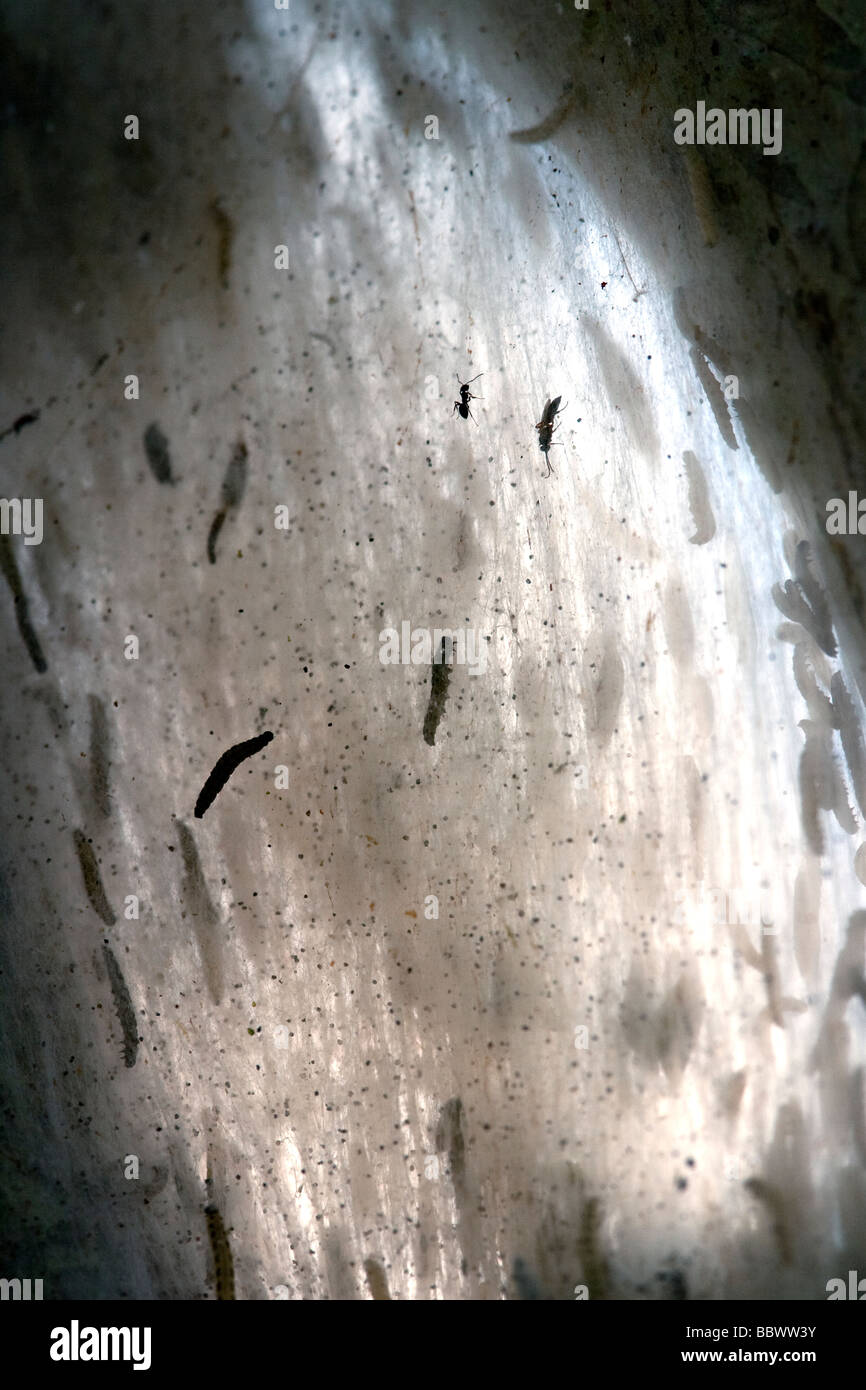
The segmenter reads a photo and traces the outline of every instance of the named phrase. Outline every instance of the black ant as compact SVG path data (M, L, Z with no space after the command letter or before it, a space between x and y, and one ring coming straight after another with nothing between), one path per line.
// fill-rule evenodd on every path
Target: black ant
M477 397L469 391L469 385L485 374L481 373L466 383L460 382L459 375L455 374L460 386L460 401L455 401L452 415L456 410L463 419L471 418L475 419L470 410L469 403L470 399L484 399Z
M548 472L545 476L550 476L553 472L549 457L549 450L551 446L552 433L556 427L554 422L557 415L561 413L560 408L561 395L553 399L548 399L543 411L541 421L535 425L539 435L539 448L546 456Z

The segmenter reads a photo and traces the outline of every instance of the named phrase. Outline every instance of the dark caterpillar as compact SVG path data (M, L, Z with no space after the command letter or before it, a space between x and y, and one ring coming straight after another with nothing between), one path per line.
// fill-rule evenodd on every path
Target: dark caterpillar
M222 486L222 506L215 516L210 529L207 542L207 552L210 563L216 564L216 542L229 511L237 508L240 504L245 490L247 473L247 449L242 439L237 444L228 465Z
M175 481L172 472L168 440L155 421L147 427L143 439L148 464L153 475L158 483L173 485Z
M127 1068L135 1065L139 1041L134 1008L128 988L120 967L110 947L103 945L103 954L116 1009L123 1033L124 1045L124 1061Z
M380 1262L372 1258L367 1258L364 1262L364 1269L366 1274L371 1297L375 1301L391 1301L386 1274Z
M104 703L97 695L91 693L88 698L90 709L90 733L89 768L91 796L94 804L100 815L107 819L111 813L110 773L111 769L111 736L109 722Z
M274 737L273 732L267 732L233 746L221 755L207 779L196 801L194 812L196 818L202 818L204 814L238 766L245 760L264 748Z
M219 1211L215 1205L211 1204L205 1207L205 1211L214 1264L217 1301L235 1300L235 1290L233 1262L228 1237Z
M16 418L12 425L0 433L0 442L10 434L14 432L17 437L21 430L27 426L38 421L41 412L37 410L33 412L27 412Z
M215 516L209 532L207 543L207 552L210 563L216 564L216 541L226 518L226 511L223 507Z
M76 828L73 833L77 853L87 895L93 908L107 926L113 926L117 920L105 893L96 858L90 843L82 831Z
M435 743L435 735L444 710L451 672L449 664L452 654L452 639L442 637L439 654L432 664L431 693L423 727L423 737L426 743L432 747ZM446 654L446 641L448 645Z
M7 534L0 533L0 568L11 590L19 633L37 672L41 674L47 671L48 667L38 638L29 617L29 604L24 591L12 544Z

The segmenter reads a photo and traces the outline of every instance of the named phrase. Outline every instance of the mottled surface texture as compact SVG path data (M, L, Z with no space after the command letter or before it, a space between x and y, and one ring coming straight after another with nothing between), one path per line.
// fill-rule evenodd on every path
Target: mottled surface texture
M865 485L866 154L863 8L853 3L559 4L218 3L9 0L2 23L3 308L1 445L2 495L44 499L43 543L11 534L2 547L3 746L1 1275L45 1278L45 1297L411 1299L590 1298L824 1298L827 1279L866 1269L864 538L826 535L826 500ZM482 633L487 671L454 664L434 744L423 737L431 664L381 664L379 631L402 624ZM697 103L783 108L784 150L674 145L674 110ZM200 822L194 801L221 752L268 729L274 742L239 767ZM559 395L554 474L548 478L534 425ZM452 414L456 376L484 375L468 421Z

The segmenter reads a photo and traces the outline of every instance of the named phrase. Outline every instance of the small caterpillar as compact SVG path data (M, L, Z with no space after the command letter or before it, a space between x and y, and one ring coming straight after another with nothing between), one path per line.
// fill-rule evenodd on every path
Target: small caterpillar
M110 772L111 760L111 740L109 724L104 703L97 695L91 693L89 697L90 721L89 765L91 796L94 804L100 815L106 818L111 814Z
M211 1204L205 1207L205 1211L214 1264L217 1301L229 1301L235 1299L234 1269L229 1240L219 1211L215 1205Z
M222 506L215 516L210 529L207 542L207 552L210 563L216 564L216 542L229 511L239 506L245 490L247 471L247 447L241 439L237 444L228 465L222 486Z
M177 823L184 869L184 876L181 886L182 901L193 927L209 993L214 1003L220 1004L223 990L223 970L220 939L211 929L219 922L219 915L210 897L193 835L185 824L178 819Z
M435 735L444 710L451 672L447 663L451 660L452 650L451 638L442 637L438 659L434 659L432 666L431 693L423 727L423 737L426 743L432 747L435 743ZM449 645L446 656L446 641Z
M127 1069L135 1065L139 1041L134 1008L128 988L120 967L110 947L103 945L103 954L116 1009L123 1033L124 1043L124 1059Z
M464 1110L461 1098L455 1097L450 1099L442 1105L436 1133L436 1150L447 1152L451 1178L457 1188L465 1183L465 1138L463 1132L463 1116Z
M91 905L106 925L113 926L116 921L116 917L107 899L102 882L96 858L90 843L82 831L76 828L73 832L76 850L82 872L85 888Z
M373 1258L368 1258L363 1262L371 1297L375 1301L391 1301L386 1274L381 1264Z
M207 810L240 763L255 754L267 745L274 737L273 732L266 732L231 747L220 757L208 777L196 801L194 812L196 818L202 818Z
M26 412L16 418L12 425L0 433L0 442L13 432L17 436L25 427L38 421L40 414L40 410L30 412Z
M207 552L210 563L216 564L216 553L215 549L216 541L226 517L226 511L223 507L215 516L210 529L207 541Z
M29 616L29 604L24 590L11 541L6 533L0 533L0 568L10 588L13 598L15 614L19 633L36 670L40 674L44 673L48 668L39 640Z
M218 233L218 276L221 287L226 290L229 288L229 275L231 267L232 253L232 244L234 236L234 223L221 205L221 201L218 197L213 199L209 205L209 211L216 225Z
M161 484L173 485L175 481L172 474L171 463L167 439L161 430L158 424L154 422L147 427L143 439L148 464L155 479Z

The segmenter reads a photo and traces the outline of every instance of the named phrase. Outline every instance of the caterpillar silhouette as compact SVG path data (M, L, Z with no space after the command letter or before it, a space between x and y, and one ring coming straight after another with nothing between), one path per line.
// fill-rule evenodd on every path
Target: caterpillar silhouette
M158 424L154 422L147 427L143 439L148 464L153 475L159 483L173 485L175 481L172 472L168 440L161 430Z
M242 440L237 444L226 471L222 486L222 506L215 516L210 529L207 542L208 559L212 563L216 563L216 541L229 512L239 507L245 489L247 473L247 449Z
M81 869L86 892L92 906L106 925L113 926L116 922L116 917L105 893L96 857L90 842L82 831L76 827L73 832L76 851Z
M13 597L14 607L19 633L36 670L40 674L44 673L48 668L38 637L30 620L28 599L25 594L11 541L6 534L0 534L0 570L6 579Z
M194 812L196 818L202 818L227 781L241 763L264 748L275 737L271 731L262 734L233 746L220 757L207 779L196 801Z
M127 1069L135 1065L139 1041L134 1008L128 988L120 966L110 947L103 944L103 955L118 1017L124 1035L124 1059Z
M431 689L428 706L423 726L423 739L429 745L433 747L437 730L444 711L451 672L448 663L451 659L453 645L450 639L442 637L438 657L434 657L431 678Z
M234 1269L229 1240L219 1211L213 1203L204 1208L211 1245L215 1272L216 1295L218 1301L229 1301L235 1299Z

